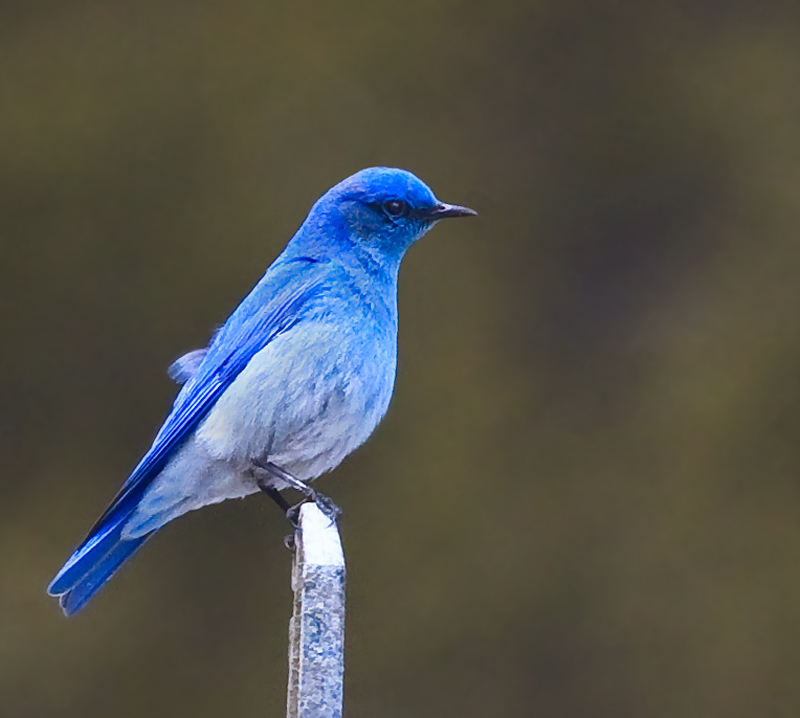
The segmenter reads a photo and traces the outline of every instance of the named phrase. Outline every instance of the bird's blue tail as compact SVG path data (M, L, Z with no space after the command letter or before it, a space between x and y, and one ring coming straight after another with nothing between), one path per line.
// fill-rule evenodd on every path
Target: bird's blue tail
M47 588L50 596L59 597L59 602L65 614L70 615L80 610L111 577L117 570L155 531L130 540L122 540L121 532L130 515L116 516L112 515L98 525L64 565Z

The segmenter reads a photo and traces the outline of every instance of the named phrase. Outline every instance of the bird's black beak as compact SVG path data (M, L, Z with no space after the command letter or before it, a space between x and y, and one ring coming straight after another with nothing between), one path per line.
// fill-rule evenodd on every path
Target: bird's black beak
M469 208L461 206L448 204L444 203L440 203L422 212L422 217L430 221L437 221L441 219L471 216L477 216L477 212Z

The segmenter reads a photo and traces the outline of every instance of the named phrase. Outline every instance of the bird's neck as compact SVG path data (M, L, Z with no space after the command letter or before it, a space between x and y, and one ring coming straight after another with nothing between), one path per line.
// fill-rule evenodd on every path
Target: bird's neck
M383 287L391 290L396 288L397 279L404 252L388 252L381 248L368 245L359 237L353 234L344 222L336 222L334 218L328 217L323 230L322 223L306 222L299 230L284 252L287 258L307 257L321 261L331 261L348 267L364 275L376 288Z
M375 248L358 244L354 241L352 252L353 258L373 281L392 286L396 285L402 256L395 257Z

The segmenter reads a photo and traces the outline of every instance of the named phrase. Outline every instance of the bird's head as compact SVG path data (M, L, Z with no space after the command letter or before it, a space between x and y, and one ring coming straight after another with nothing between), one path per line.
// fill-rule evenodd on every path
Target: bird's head
M454 217L475 216L476 212L468 208L444 203L438 200L429 187L413 174L405 170L383 167L375 167L362 170L336 185L320 199L320 203L328 210L336 213L353 239L369 250L377 250L391 257L401 258L410 245L422 236L439 220Z

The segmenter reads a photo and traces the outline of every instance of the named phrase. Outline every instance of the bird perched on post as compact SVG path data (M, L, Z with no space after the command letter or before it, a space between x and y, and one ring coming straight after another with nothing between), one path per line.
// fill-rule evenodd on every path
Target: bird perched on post
M184 385L153 443L103 515L49 585L48 593L58 597L65 615L79 611L125 561L160 528L179 515L206 505L264 490L287 510L279 491L292 486L332 511L336 510L305 483L334 468L369 437L388 409L395 378L397 346L397 277L406 250L440 219L476 215L472 209L441 203L423 182L405 170L379 167L362 170L331 188L315 203L301 227L255 287L213 337L208 347L191 352L170 366L170 376Z

